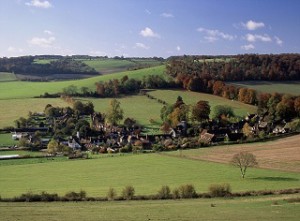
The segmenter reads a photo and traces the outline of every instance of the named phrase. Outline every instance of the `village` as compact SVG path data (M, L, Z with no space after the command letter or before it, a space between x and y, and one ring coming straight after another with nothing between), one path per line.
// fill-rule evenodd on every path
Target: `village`
M201 122L190 122L183 120L177 123L175 127L163 125L159 131L150 134L144 132L144 128L131 118L126 118L123 124L109 123L106 119L106 114L95 112L92 103L84 104L80 102L76 102L72 108L63 108L47 106L44 112L36 113L30 113L28 119L21 118L16 121L17 127L10 131L12 135L12 139L19 141L18 145L12 146L11 149L28 149L34 151L43 151L49 155L54 156L63 154L72 158L81 157L84 155L78 153L88 151L94 154L136 152L162 151L175 150L213 146L217 145L241 143L259 141L268 139L293 132L289 123L284 120L269 123L265 120L265 116L260 116L257 114L249 114L235 122L230 122L224 114L216 119L207 119Z

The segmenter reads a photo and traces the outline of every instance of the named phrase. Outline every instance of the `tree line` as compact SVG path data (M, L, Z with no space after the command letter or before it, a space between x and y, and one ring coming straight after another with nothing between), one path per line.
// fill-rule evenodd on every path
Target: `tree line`
M228 81L262 80L282 81L283 80L300 80L300 55L298 54L261 55L255 54L245 54L243 55L210 57L200 56L192 56L170 57L167 62L166 73L182 81L187 81L194 78L199 78L203 81L215 80Z
M226 99L237 100L244 103L258 106L258 113L267 117L268 121L278 120L283 119L290 120L296 117L300 117L300 96L295 96L287 94L271 93L258 93L255 89L239 87L232 84L226 84L225 81L246 80L300 80L300 55L296 54L268 55L252 55L240 55L228 57L226 56L215 58L217 57L193 56L173 57L169 59L166 70L167 74L175 78L175 82L185 89L193 91L209 93L226 98Z
M35 63L35 56L25 56L21 57L5 58L0 58L0 72L11 72L16 74L31 75L40 76L44 76L56 74L83 74L94 75L99 74L95 69L90 67L81 61L67 58L57 59L59 60L54 60L47 64L41 64Z

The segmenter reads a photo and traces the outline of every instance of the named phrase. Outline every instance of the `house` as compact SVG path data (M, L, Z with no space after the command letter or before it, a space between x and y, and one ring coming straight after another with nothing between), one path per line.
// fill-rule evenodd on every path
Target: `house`
M78 150L81 149L81 145L75 141L74 137L73 139L68 141L68 146L74 150Z
M201 134L200 135L200 141L206 143L211 143L215 135L211 133L208 133L207 130L203 130Z

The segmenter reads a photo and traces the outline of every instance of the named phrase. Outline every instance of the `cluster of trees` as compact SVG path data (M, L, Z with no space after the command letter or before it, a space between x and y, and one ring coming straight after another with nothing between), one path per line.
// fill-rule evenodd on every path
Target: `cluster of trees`
M156 75L152 75L144 76L141 80L130 78L126 75L119 79L112 79L108 81L104 82L95 82L96 89L94 92L87 87L83 87L79 88L75 85L71 85L63 89L62 95L73 96L96 97L117 97L121 95L124 95L138 93L142 89L146 89L167 88L176 87L175 83L172 79L168 78L167 79L162 76ZM45 93L42 97L49 96L53 96Z
M95 69L90 67L84 63L80 61L66 58L54 60L47 64L42 64L34 63L35 57L33 56L23 56L25 57L5 58L0 58L0 72L12 72L16 74L30 75L39 76L44 76L56 74L83 74L94 75L99 74Z
M150 75L144 76L142 80L138 80L136 79L130 78L129 79L127 75L123 77L122 76L121 80L116 79L110 80L106 82L97 82L96 85L96 92L97 96L102 97L118 97L119 95L126 94L131 94L136 93L140 91L140 89L145 89L168 88L173 87L175 86L175 82L171 79L166 79L162 76L156 75Z
M294 96L287 94L283 94L275 93L271 94L267 93L260 93L258 96L258 113L262 115L266 115L268 120L273 122L274 121L284 119L288 121L292 120L293 118L300 117L300 96Z
M193 121L201 122L209 119L210 110L210 106L208 102L209 101L201 101L203 100L198 101L195 105L190 106L185 104L181 96L178 96L176 101L174 104L170 105L166 105L161 109L161 113L160 116L162 120L164 123L162 129L162 130L167 131L169 128L169 126L174 127L176 127L180 122L184 121L188 122L190 119Z
M182 81L182 80L189 81L186 79L199 78L203 81L215 80L230 81L259 80L300 80L300 55L298 54L263 55L251 54L244 54L244 55L213 57L193 56L169 57L166 72L170 75Z

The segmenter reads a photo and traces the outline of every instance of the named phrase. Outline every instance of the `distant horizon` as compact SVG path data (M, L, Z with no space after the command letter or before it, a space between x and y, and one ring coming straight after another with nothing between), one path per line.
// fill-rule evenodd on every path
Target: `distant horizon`
M283 54L300 53L300 44L298 36L300 36L300 16L298 11L300 7L300 1L294 0L245 0L241 1L231 0L151 0L92 0L78 1L56 0L0 0L0 25L1 29L0 42L0 57L12 57L42 55L81 55L118 57L160 57L167 58L171 56L192 55L206 55L211 56L249 54Z
M0 57L1 58L10 58L25 57L29 56L33 57L44 56L60 56L64 57L81 56L88 56L88 57L113 59L120 58L124 59L137 58L153 59L156 58L161 59L159 58L167 59L171 57L175 57L192 56L199 56L218 57L236 56L241 55L275 55L294 54L299 54L300 56L300 53L268 53L270 54L264 53L241 53L239 54L217 54L213 55L207 54L189 54L175 55L171 55L168 57L148 56L150 57L143 56L137 57L139 56L127 56L129 57L115 55L115 56L110 57L105 55L99 55L79 54L64 55L56 54L43 54L29 55L25 55L6 57Z

